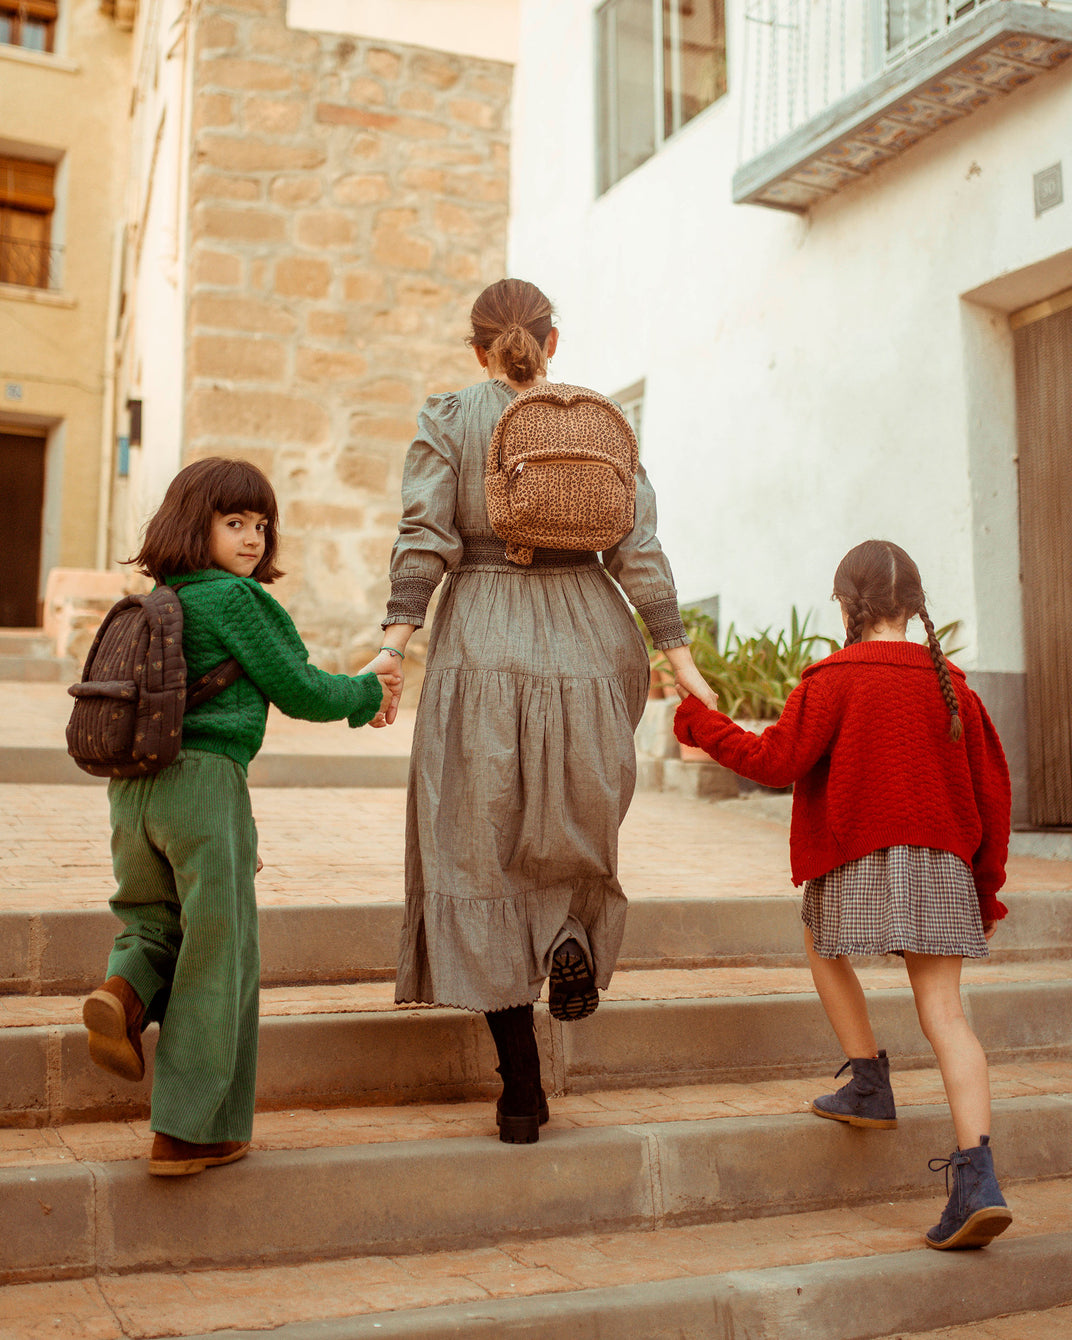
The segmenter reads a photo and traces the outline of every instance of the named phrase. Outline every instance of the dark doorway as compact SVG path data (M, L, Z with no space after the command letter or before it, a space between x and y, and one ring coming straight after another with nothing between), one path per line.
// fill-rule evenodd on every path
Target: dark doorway
M1023 592L1028 731L1030 812L1033 823L1042 826L1072 826L1072 377L1072 305L1045 315L1061 302L1052 300L1037 307L1039 316L1015 330L1020 497L1020 538Z
M44 491L46 439L42 436L20 435L0 430L0 503L4 516L5 550L0 576L0 627L37 627Z

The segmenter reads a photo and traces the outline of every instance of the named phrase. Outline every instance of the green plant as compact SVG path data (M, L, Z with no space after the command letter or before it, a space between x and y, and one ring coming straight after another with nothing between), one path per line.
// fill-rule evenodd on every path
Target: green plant
M719 697L719 709L731 717L771 721L779 716L791 691L798 685L806 667L841 647L841 641L807 631L811 613L801 620L794 605L788 630L773 632L769 627L748 638L742 638L731 624L720 647L716 622L710 615L690 607L682 607L681 614L697 668ZM640 618L636 617L647 646L654 671L669 671L669 662L654 646ZM947 648L946 641L954 638L961 624L958 619L935 630L946 656L954 656L959 648Z
M801 620L794 605L789 629L775 632L769 627L748 638L742 638L731 624L720 648L711 619L693 620L692 651L698 669L719 696L719 708L729 715L761 720L775 719L779 716L789 695L799 682L805 669L816 660L837 649L839 643L828 637L807 631L810 614ZM690 611L682 611L688 626Z

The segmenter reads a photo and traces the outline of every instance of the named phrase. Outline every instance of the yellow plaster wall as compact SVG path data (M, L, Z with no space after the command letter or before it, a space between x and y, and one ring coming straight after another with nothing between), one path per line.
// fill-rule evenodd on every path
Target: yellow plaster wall
M96 560L102 424L106 373L107 319L114 231L121 216L128 161L127 141L131 37L99 12L98 0L63 0L57 55L51 58L0 45L0 129L5 151L28 157L59 158L53 241L63 243L62 281L57 293L0 285L0 418L17 428L19 414L64 422L59 514L58 563L62 566L93 566ZM19 402L4 396L7 382L22 386Z

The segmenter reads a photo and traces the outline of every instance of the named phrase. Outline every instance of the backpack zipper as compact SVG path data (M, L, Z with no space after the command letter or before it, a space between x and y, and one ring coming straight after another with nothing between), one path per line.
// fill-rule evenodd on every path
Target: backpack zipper
M528 462L524 461L519 462L510 472L510 478L516 478L522 474L526 464L554 465L561 464L575 465L579 464L600 466L617 472L616 466L609 462L590 459L586 460L575 457L550 457Z

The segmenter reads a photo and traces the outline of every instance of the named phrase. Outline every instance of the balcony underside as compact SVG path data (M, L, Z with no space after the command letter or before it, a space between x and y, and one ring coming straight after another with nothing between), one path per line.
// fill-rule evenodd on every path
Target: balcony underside
M1072 15L1012 1L987 7L835 103L736 171L733 181L733 200L801 213L907 151L928 135L1072 59Z

